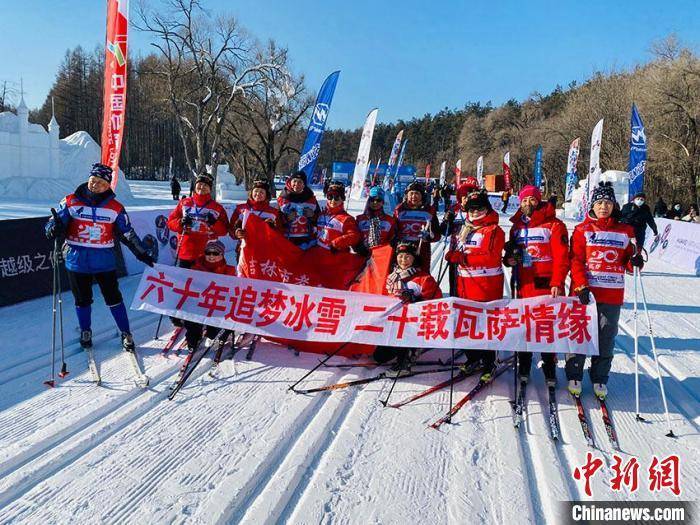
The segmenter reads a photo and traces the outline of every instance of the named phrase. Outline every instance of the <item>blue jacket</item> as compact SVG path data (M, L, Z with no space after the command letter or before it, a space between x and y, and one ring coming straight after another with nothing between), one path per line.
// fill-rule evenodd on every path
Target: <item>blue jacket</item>
M75 272L92 274L116 270L116 260L113 246L120 239L135 255L145 252L124 208L116 199L111 189L98 195L89 191L86 182L77 188L75 192L62 200L57 213L66 234L65 259L66 270ZM100 235L99 242L110 247L93 247L89 245L93 237L84 233L92 228ZM47 230L54 222L53 216L46 225ZM85 243L81 244L81 238L85 238Z

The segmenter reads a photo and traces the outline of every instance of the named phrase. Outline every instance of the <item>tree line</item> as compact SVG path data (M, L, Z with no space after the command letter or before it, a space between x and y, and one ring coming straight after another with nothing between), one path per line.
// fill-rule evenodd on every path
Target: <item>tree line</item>
M279 48L273 40L261 45L232 17L216 16L201 8L198 0L162 0L157 9L138 11L136 27L150 35L155 53L129 58L126 129L121 165L129 177L165 178L172 157L173 172L187 179L205 171L207 165L228 164L239 180L290 173L295 167L304 138L313 100L302 75L292 72L286 49ZM568 147L573 138L581 137L578 174L587 174L591 132L598 119L605 118L601 156L602 169L627 170L631 104L635 102L645 123L649 151L645 187L651 197L696 204L700 165L700 58L671 37L653 45L653 59L629 70L593 74L586 82L557 88L547 95L535 93L521 101L510 100L500 106L472 101L459 108L376 126L370 158L386 162L398 130L403 129L408 142L404 162L416 165L421 175L429 162L436 177L440 162L447 161L450 180L455 162L461 157L463 174L475 174L477 157L484 155L484 173L500 173L503 154L509 150L515 188L531 180L536 148L541 144L544 150L543 170L550 192L563 196ZM30 114L33 121L45 124L50 118L53 99L62 137L82 129L95 138L101 137L102 109L103 48L87 51L80 47L67 51L44 105ZM326 131L317 166L330 168L333 161L355 161L362 129Z

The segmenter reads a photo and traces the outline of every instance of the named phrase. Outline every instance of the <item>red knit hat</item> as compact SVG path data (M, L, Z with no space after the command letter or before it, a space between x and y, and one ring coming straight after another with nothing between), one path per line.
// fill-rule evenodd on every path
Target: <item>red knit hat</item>
M542 195L540 190L536 187L532 185L526 185L519 191L518 197L520 201L527 197L535 197L540 203L542 200Z

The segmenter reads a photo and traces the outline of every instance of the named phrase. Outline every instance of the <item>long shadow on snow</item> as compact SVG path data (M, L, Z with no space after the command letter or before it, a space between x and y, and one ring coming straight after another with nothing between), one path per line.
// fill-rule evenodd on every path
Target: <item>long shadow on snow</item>
M681 338L661 337L655 336L655 342L658 350L671 350L675 352L681 351L686 352L700 352L700 338ZM616 344L625 348L634 349L634 337L619 332L616 339ZM640 353L652 355L650 349L651 343L647 335L640 335L644 330L640 327L640 334L639 339Z
M700 306L691 305L647 303L647 305L650 311L659 311L677 313L700 314ZM626 310L633 310L634 306L633 302L624 302L622 306ZM643 309L640 298L638 309L644 317ZM641 318L643 324L645 321L643 316Z

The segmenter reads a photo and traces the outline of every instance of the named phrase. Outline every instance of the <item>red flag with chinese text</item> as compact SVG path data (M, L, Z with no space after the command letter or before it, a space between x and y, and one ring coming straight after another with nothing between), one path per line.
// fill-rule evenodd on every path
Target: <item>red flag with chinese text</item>
M391 262L392 250L390 246L375 248L369 260L357 255L343 252L333 253L321 247L314 247L305 252L293 244L278 231L272 228L255 215L249 215L245 227L249 234L242 246L237 273L241 276L288 283L382 294ZM275 341L291 346L301 351L319 353L329 353L338 348L338 344L275 339ZM338 355L350 355L371 354L375 347L371 345L348 343Z
M103 116L101 146L101 162L111 167L113 171L113 176L111 186L114 191L118 183L120 150L123 141L126 109L128 13L129 4L128 0L108 0L105 57L103 96Z

